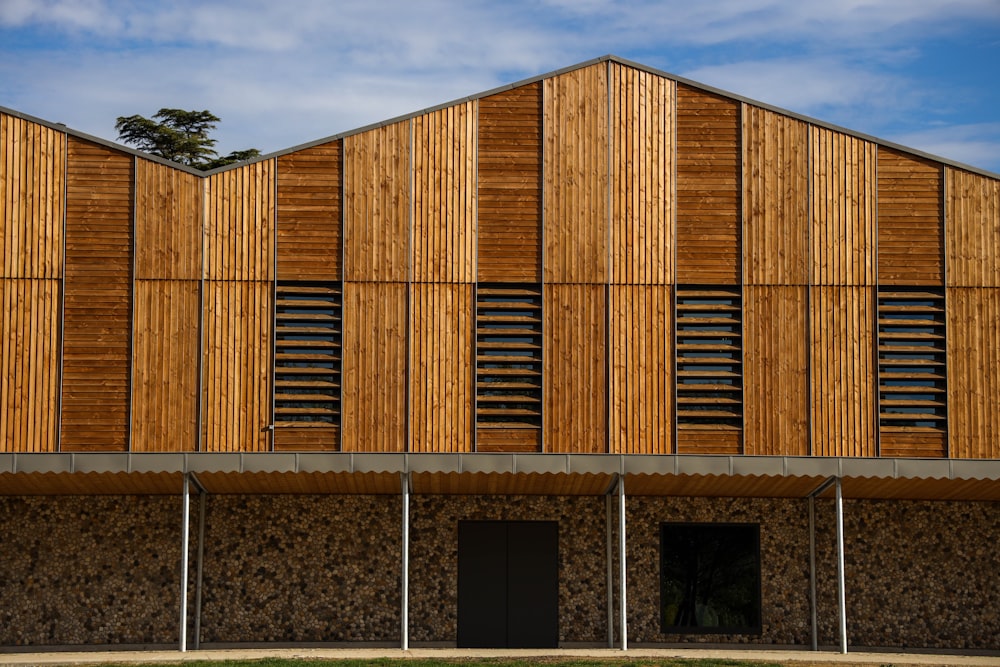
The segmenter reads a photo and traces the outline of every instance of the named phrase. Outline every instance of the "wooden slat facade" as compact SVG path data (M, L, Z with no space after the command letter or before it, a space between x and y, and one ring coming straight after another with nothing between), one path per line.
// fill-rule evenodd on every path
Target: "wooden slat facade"
M742 199L741 106L739 102L681 84L676 84L676 280L678 284L741 284L741 223Z
M993 287L947 289L946 296L948 311L948 367L949 455L955 458L1000 458L1000 383L996 370L1000 367L1000 290Z
M62 402L60 447L64 451L126 451L129 444L130 377L133 273L133 198L134 160L131 156L70 136L67 149L67 210L66 214Z
M265 160L213 175L207 178L206 211L204 230L204 278L208 280L271 281L274 274L275 213L274 206L274 160Z
M742 453L750 455L780 455L803 456L809 454L808 371L806 287L798 286L745 286L744 291L744 448Z
M437 282L470 283L475 280L476 240L476 102L467 102L416 117L413 122L413 197L412 279L416 282Z
M875 365L875 305L873 288L861 286L848 287L818 286L810 289L809 308L809 386L811 433L811 454L818 456L875 456L877 451L877 369Z
M945 171L946 185L946 235L945 239L947 270L947 285L958 287L1000 287L1000 181L950 167Z
M673 81L613 63L611 67L612 125L612 199L613 203L610 281L615 284L663 285L673 282L673 248L671 243L673 220Z
M143 159L136 159L135 229L135 279L200 280L202 271L203 213L202 198L203 194L202 179L194 175Z
M608 87L607 64L601 63L544 80L544 162L543 166L544 208L544 244L543 267L545 283L607 283L609 275L609 222Z
M811 200L811 284L827 286L871 286L876 284L876 180L875 175L877 151L875 144L832 130L810 126L811 154L810 182Z
M941 164L880 146L877 153L878 231L878 280L881 285L944 285L943 185L943 168Z
M602 285L576 285L548 284L543 289L543 447L545 452L568 452L607 453L607 405L606 392L608 371L606 353L606 287Z
M2 278L61 279L63 270L63 221L65 210L65 179L66 135L55 130L5 114L0 114L0 256L2 263Z
M641 454L667 454L673 451L673 374L671 353L672 341L672 289L665 285L611 285L609 289L608 315L610 367L609 398L610 439L609 448L610 453Z
M478 254L477 273L479 282L521 282L536 283L541 281L542 237L541 231L542 195L542 86L537 82L482 98L478 103Z
M205 281L203 298L201 451L243 451L250 452L267 451L271 448L269 427L271 423L272 286L265 282L237 281Z
M407 445L408 377L408 289L405 283L348 283L344 284L343 320L351 325L344 329L343 348L342 451L404 451Z
M404 282L409 279L411 194L410 182L411 160L410 154L411 136L410 121L404 121L344 138L344 280L352 281Z
M159 280L137 279L135 285L135 320L132 362L133 401L131 417L131 451L196 451L198 447L198 398L200 355L199 317L201 309L200 282L191 280Z
M342 183L343 140L336 140L279 157L277 161L276 266L278 280L334 281L342 279L343 194Z
M808 285L809 245L809 141L808 126L804 122L750 105L745 105L743 134L744 168L743 180L745 213L743 217L743 263L744 285Z
M473 449L474 398L475 388L473 377L475 346L473 335L474 317L472 284L413 284L410 289L411 314L409 319L410 355L410 435L409 452L467 452Z

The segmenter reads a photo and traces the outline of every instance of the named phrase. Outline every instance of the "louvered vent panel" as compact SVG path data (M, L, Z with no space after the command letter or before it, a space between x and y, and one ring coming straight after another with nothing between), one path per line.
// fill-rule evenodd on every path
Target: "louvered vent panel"
M285 282L276 286L275 375L275 428L320 428L339 427L341 411L340 398L341 366L341 328L342 294L337 283Z
M740 430L742 426L742 390L741 299L739 289L727 287L678 287L676 309L677 417L678 428L684 430Z
M899 288L880 289L878 304L879 326L879 384L880 422L882 433L905 430L941 431L945 429L947 415L945 359L945 311L943 290L903 290Z
M477 291L477 450L482 451L540 451L542 383L542 300L540 286L481 284Z

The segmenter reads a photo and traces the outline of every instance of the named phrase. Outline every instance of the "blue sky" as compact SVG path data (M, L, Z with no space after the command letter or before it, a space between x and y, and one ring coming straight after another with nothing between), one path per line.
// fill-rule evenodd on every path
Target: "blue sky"
M210 110L223 119L215 135L220 153L251 147L271 152L414 111L610 53L815 118L998 173L1000 165L1000 0L573 0L230 0L0 0L0 105L114 141L116 116L154 113L161 107Z

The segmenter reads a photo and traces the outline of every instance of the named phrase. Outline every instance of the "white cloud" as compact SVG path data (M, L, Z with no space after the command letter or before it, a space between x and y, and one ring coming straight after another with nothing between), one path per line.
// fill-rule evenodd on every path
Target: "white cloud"
M892 136L891 140L902 145L914 148L936 156L941 156L954 161L986 169L1000 170L997 157L1000 153L1000 122L958 125L930 128Z

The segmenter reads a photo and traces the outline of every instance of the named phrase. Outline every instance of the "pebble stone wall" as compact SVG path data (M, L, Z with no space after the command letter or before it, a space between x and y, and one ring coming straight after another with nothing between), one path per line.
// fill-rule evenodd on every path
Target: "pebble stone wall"
M392 645L399 642L401 503L399 496L210 496L207 503L202 628L203 643L277 642L374 642ZM18 497L0 496L0 646L99 644L172 644L177 641L180 559L180 497ZM806 500L631 497L627 500L629 643L723 642L808 645L810 638L808 587L808 517ZM1000 503L845 501L848 628L852 646L1000 650ZM411 496L410 638L412 643L453 644L457 631L457 527L460 520L547 520L559 522L559 625L561 642L604 645L607 637L606 513L603 497ZM659 526L663 521L760 523L764 633L758 636L664 635L659 628ZM816 502L820 644L833 645L837 640L835 521L832 501Z

